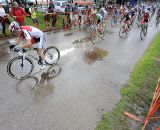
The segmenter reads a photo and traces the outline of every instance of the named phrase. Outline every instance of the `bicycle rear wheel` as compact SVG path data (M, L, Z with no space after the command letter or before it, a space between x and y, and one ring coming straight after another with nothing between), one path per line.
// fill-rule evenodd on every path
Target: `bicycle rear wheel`
M44 52L45 58L46 63L50 65L56 64L60 57L60 53L58 49L59 48L54 47L56 46L51 46L47 48L46 48Z
M119 31L119 37L121 38L125 38L127 36L127 32L124 26L122 26Z
M23 58L22 56L19 56L14 58L10 61L9 62L7 66L7 72L9 76L15 79L24 79L28 77L31 73L33 71L34 67L33 61L29 58L27 57Z

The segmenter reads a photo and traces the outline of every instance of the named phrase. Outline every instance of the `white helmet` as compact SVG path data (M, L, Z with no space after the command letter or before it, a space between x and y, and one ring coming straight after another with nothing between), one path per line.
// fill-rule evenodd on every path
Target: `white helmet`
M14 33L15 32L20 30L20 27L18 23L14 21L9 25L9 28L10 32Z

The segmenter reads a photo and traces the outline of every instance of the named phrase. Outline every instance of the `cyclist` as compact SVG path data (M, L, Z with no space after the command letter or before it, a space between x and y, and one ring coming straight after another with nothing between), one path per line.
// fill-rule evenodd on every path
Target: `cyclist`
M156 19L156 21L158 21L160 17L160 9L158 9Z
M141 25L145 25L146 27L146 34L144 35L147 35L148 28L148 24L150 16L148 11L146 10L145 10L142 17L141 22L140 20Z
M103 6L100 10L101 17L102 15L104 19L106 19L108 14L108 13L105 9Z
M147 23L148 24L150 16L149 13L148 9L147 11L146 9L143 15L144 23Z
M31 47L35 43L37 43L38 55L40 56L42 63L42 68L40 69L42 69L46 66L45 62L44 49L43 49L44 47L45 37L43 32L37 28L36 28L32 26L19 26L19 24L17 22L13 21L9 26L9 28L10 32L14 33L19 36L18 37L16 45L14 48L15 51L18 52L22 49ZM25 44L20 47L16 46L24 39L26 39Z
M131 24L133 24L135 17L134 18L135 14L135 9L133 7L130 11L131 19Z
M91 22L93 22L97 25L99 33L102 35L102 27L100 26L102 19L103 21L103 16L100 15L102 14L98 14L95 12L93 12L92 16L93 20L92 18L93 21Z
M124 20L125 26L126 24L125 28L130 28L130 24L131 20L130 14L128 10L126 10L123 17L121 21L122 21Z
M115 5L114 10L113 14L115 18L116 17L117 18L119 14L119 11L117 7Z

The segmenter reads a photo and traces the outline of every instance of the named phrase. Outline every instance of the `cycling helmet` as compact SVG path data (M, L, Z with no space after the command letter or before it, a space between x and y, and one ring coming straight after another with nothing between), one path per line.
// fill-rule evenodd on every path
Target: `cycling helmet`
M15 32L19 31L20 29L20 27L18 23L14 21L9 25L9 28L10 32L14 33Z

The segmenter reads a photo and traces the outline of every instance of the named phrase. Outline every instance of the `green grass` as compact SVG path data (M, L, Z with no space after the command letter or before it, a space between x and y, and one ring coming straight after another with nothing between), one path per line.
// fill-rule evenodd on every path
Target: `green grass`
M41 30L45 30L46 28L45 22L44 19L44 15L41 13L37 13L37 17L39 24L38 28ZM63 26L63 20L65 16L63 15L58 15L57 17L57 21L55 27L56 28L62 28ZM25 17L25 24L28 25L32 25L33 26L34 25L31 18L29 17ZM6 35L8 36L12 35L9 31L7 26L6 29ZM13 18L11 17L9 17L10 21L13 21ZM50 27L53 27L51 25L51 21L50 23ZM3 36L1 35L0 35L1 38Z
M121 94L121 99L117 104L113 111L104 114L101 121L100 121L96 130L131 130L132 123L136 124L134 130L140 130L142 126L142 124L132 120L122 114L124 113L122 112L126 111L143 119L145 118L148 112L152 99L155 90L160 74L160 61L158 61L152 58L156 58L160 59L160 33L159 33L154 40L150 45L147 50L143 56L136 65L130 77L130 79L127 84L123 86L120 92ZM158 125L154 122L156 120L151 120L153 121L150 121L147 127L151 126L155 128L153 129L155 130ZM151 128L147 129L151 130ZM152 124L152 125L149 124L153 123Z

